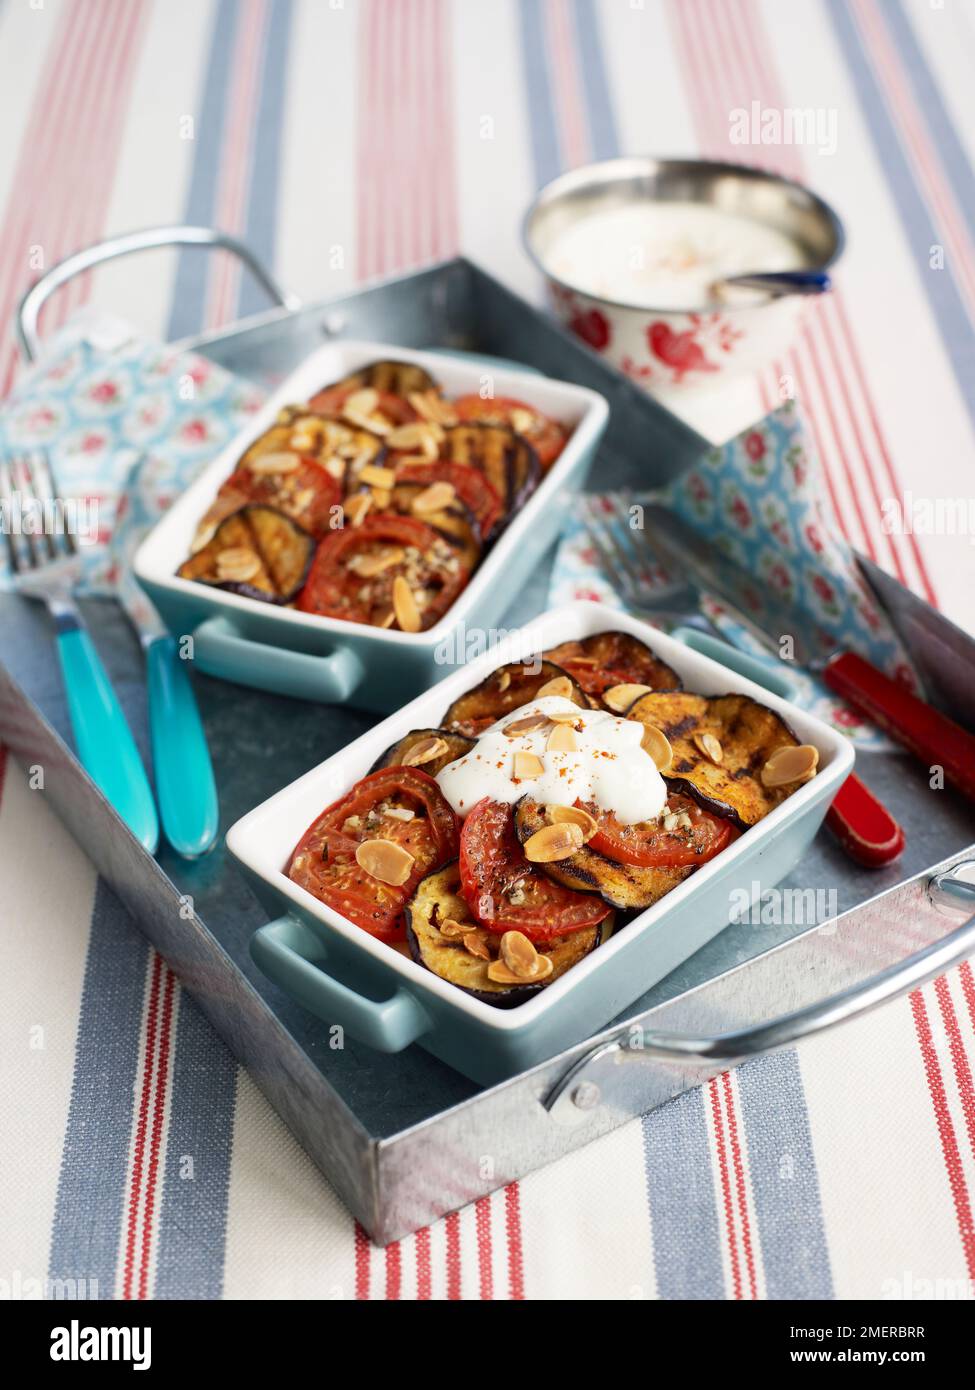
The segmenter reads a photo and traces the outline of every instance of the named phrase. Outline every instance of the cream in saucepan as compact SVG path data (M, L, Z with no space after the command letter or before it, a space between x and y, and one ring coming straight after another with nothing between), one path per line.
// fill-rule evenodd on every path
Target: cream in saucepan
M481 733L473 749L441 770L436 779L450 805L463 817L485 796L509 805L527 794L542 802L571 806L576 800L595 803L604 810L613 812L621 823L630 824L659 817L667 800L667 788L651 756L641 747L642 726L602 710L582 709L560 696L544 696L508 714Z

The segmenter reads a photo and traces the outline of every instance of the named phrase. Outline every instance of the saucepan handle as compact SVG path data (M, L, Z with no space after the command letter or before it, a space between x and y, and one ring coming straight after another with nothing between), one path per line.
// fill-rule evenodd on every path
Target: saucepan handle
M274 693L326 703L343 703L348 701L362 681L364 669L359 657L349 647L337 647L326 655L317 655L254 641L243 636L224 616L215 616L205 620L193 633L196 666L207 674Z

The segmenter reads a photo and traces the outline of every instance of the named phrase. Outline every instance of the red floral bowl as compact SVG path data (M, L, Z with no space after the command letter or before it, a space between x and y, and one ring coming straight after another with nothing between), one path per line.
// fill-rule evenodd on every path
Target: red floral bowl
M703 387L721 378L759 370L788 348L796 335L806 301L798 295L733 306L717 304L693 310L657 309L597 296L557 276L549 264L554 241L570 226L598 211L619 208L645 201L698 202L764 224L788 235L800 245L807 270L823 270L834 263L842 251L845 236L839 218L823 200L800 184L745 165L700 161L625 158L605 161L575 169L544 186L529 209L522 228L527 252L546 279L555 315L579 338L637 383L651 390L662 387Z

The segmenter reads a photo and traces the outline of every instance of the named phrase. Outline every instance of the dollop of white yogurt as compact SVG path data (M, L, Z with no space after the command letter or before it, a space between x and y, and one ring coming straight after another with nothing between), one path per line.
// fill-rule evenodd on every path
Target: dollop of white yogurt
M561 696L545 696L512 711L480 734L473 749L444 767L436 777L442 792L457 814L464 817L484 796L509 805L526 795L546 804L572 805L575 801L594 802L626 825L657 818L666 806L667 787L650 755L641 747L642 725L601 710L582 709ZM576 745L575 751L549 751L547 744L554 725L508 737L505 728L539 712L544 715L572 713L575 717L571 725ZM528 751L541 760L543 771L533 778L514 777L514 754Z

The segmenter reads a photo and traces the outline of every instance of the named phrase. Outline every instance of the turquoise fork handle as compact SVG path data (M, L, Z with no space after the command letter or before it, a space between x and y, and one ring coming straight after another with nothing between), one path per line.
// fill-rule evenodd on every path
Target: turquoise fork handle
M181 660L176 639L160 635L147 648L148 715L156 791L164 833L172 848L185 859L200 857L212 847L218 833L219 809L216 785L204 729L190 679L187 661Z
M325 973L326 952L317 934L293 917L285 916L260 928L251 939L250 948L254 961L267 976L326 1024L341 1027L360 1042L377 1050L392 1053L403 1050L430 1028L430 1022L415 999L400 988L384 1001L373 1001Z
M740 650L724 640L713 637L695 628L678 627L671 634L690 648L718 662L784 699L794 699L795 686L782 671L774 660L753 656Z
M57 647L66 690L69 713L79 758L91 777L136 837L151 854L158 846L159 824L151 788L134 739L106 672L88 633L80 626L58 632Z
M279 647L245 638L224 617L211 617L198 626L193 634L195 657L198 668L209 674L233 682L249 685L272 693L328 703L342 703L348 700L361 682L364 672L363 664L351 649L340 646L327 655L317 655Z

